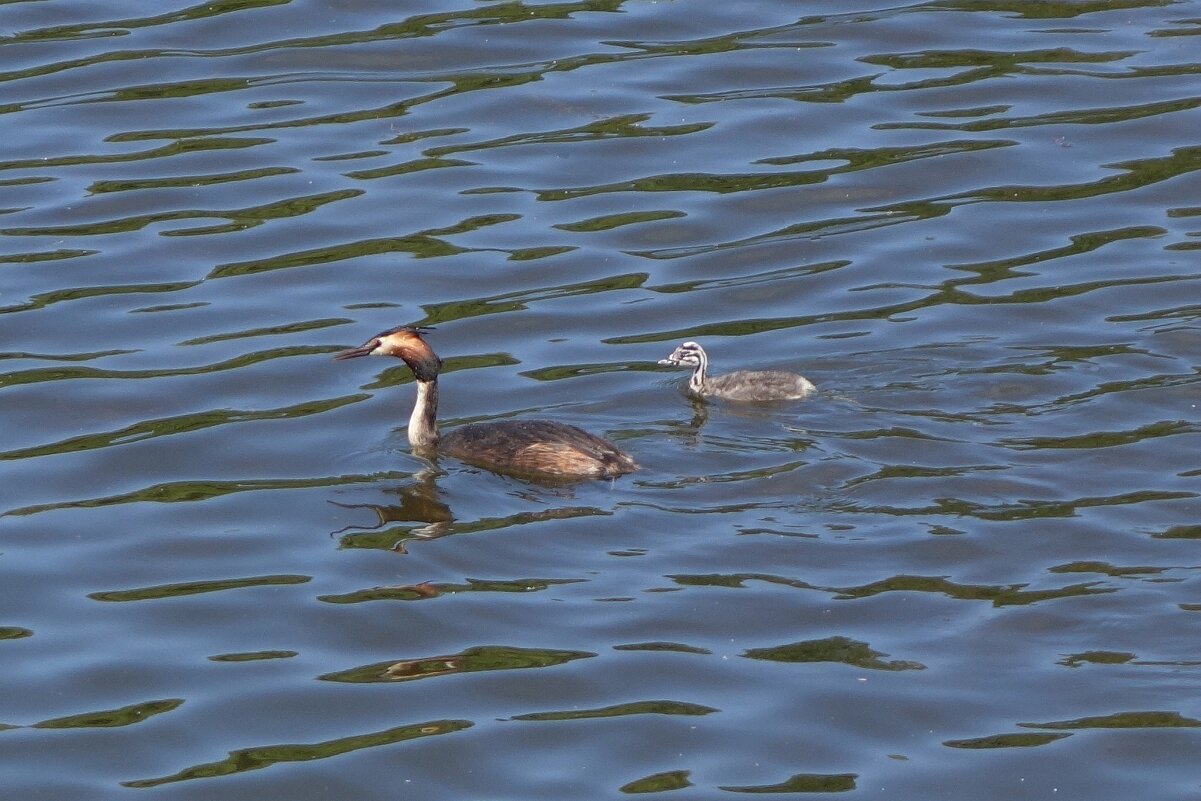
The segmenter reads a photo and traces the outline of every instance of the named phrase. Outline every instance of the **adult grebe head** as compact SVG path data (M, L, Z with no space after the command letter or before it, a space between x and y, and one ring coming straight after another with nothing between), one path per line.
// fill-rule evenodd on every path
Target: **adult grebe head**
M430 328L405 325L386 330L376 335L360 346L346 350L334 356L335 361L365 356L392 356L402 359L412 370L416 379L420 381L431 381L436 379L442 365L442 361L423 338L422 334Z

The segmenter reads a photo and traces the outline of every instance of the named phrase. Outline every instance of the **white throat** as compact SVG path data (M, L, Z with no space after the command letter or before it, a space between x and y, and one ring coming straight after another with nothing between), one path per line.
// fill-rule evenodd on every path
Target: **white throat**
M439 436L436 421L438 398L438 390L436 381L425 381L417 380L417 393L407 432L409 443L415 449L428 449L436 446Z

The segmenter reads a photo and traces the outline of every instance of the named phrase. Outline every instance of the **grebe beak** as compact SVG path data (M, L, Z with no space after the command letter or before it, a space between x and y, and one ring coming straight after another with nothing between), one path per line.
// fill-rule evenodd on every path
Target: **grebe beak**
M343 360L370 355L379 345L378 340L374 340L361 346L343 351L337 354L332 358L335 360Z
M660 365L673 366L678 366L679 362L677 359L668 357L670 358L661 359L656 362ZM340 358L339 356L334 358Z

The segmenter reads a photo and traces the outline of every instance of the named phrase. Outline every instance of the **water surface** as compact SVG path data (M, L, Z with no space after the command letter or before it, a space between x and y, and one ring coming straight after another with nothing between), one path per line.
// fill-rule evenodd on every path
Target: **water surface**
M793 793L896 798L1196 798L1201 654L1198 253L1201 2L696 3L606 0L548 3L239 2L192 5L8 3L0 15L0 105L8 121L0 181L0 754L14 798L95 798L611 798L672 791L679 799ZM399 323L435 325L430 341L443 357L442 424L533 415L583 426L619 442L644 468L618 481L549 487L411 455L403 431L414 387L399 361L331 362L330 355ZM700 405L678 392L683 376L655 364L685 338L703 342L717 372L748 367L802 370L822 391L805 403L765 406Z

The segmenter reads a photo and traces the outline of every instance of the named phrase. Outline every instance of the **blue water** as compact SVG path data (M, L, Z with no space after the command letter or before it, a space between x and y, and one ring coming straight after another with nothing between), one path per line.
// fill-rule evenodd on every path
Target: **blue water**
M1196 799L1201 738L1201 487L1199 246L1201 207L1201 2L727 4L606 0L556 3L306 3L261 1L173 5L10 2L0 7L0 108L7 116L0 183L0 796L27 799L613 798L670 791L678 799L761 792L900 799ZM643 468L619 480L547 486L411 454L404 432L414 386L399 360L330 361L333 354L397 324L424 324L443 359L441 423L537 416L582 426L618 442ZM686 375L655 364L686 338L706 345L715 371L770 368L803 372L821 391L808 401L764 406L696 402L679 391Z

